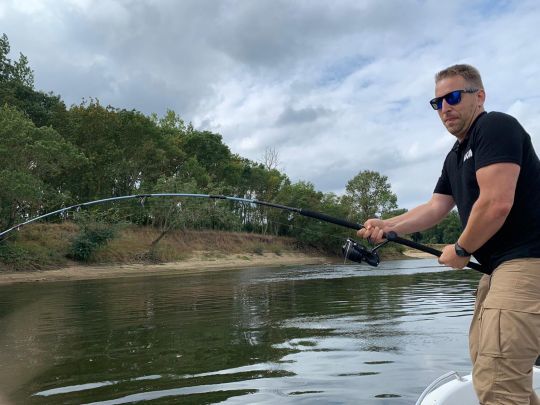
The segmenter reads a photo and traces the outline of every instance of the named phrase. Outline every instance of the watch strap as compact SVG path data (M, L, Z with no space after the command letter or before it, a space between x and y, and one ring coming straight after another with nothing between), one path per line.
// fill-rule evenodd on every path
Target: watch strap
M456 242L455 245L455 250L457 255L461 257L467 257L472 255L473 254L469 252L461 246L460 246L458 242Z

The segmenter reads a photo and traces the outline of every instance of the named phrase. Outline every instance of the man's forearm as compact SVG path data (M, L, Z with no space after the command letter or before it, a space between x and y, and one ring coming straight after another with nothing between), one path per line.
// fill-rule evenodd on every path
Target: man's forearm
M399 234L406 234L424 230L429 228L441 221L455 205L453 198L449 195L434 193L430 201L396 217L384 220L374 218L366 221L363 228L358 231L358 235L363 238L371 238L375 241L380 241L384 240L384 234L393 231Z
M401 235L422 231L430 228L437 224L448 214L449 210L441 209L439 207L435 207L433 203L429 202L416 207L399 216L385 220L385 227Z

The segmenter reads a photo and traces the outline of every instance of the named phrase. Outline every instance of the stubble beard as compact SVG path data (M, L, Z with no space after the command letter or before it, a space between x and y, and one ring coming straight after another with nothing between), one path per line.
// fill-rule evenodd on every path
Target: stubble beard
M465 117L461 114L458 116L448 125L445 123L444 124L449 133L450 133L456 137L461 141L466 135L471 125L476 111L476 106L474 110L469 116Z
M464 132L464 127L465 127L463 119L458 119L457 123L455 119L450 125L445 125L448 131L448 132L457 137Z

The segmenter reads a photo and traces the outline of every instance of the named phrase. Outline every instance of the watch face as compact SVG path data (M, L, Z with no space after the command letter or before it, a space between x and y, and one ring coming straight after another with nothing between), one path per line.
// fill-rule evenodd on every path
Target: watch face
M461 257L465 257L470 256L463 248L456 243L455 246L455 250L457 255Z

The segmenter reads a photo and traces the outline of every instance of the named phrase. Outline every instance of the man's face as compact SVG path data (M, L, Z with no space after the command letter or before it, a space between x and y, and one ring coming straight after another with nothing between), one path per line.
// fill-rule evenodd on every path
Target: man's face
M480 89L477 93L462 93L460 102L455 105L450 105L443 99L441 108L437 111L444 125L450 133L454 135L460 140L464 138L474 119L483 109L484 91ZM466 82L464 78L460 76L453 76L441 80L436 83L435 90L435 97L443 96L453 91L468 89L474 87Z

